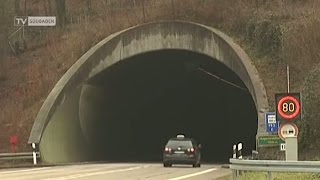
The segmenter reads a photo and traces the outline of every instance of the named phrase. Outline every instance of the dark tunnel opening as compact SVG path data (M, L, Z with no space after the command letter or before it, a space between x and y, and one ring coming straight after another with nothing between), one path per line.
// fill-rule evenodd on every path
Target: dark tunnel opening
M222 63L207 56L193 52L178 50L162 50L137 55L119 62L106 69L88 81L87 84L100 90L104 95L97 98L99 103L93 100L86 105L91 107L89 114L95 114L89 118L80 118L84 133L89 143L96 160L121 161L133 161L146 162L162 160L162 152L166 142L170 137L174 137L178 134L184 134L188 137L194 137L202 146L202 162L226 162L232 155L232 146L239 142L243 142L243 154L250 154L255 147L255 138L257 131L257 115L256 108L250 93L246 90L238 88L205 73L198 68L200 68L227 81L246 88L240 78L230 69ZM88 97L96 95L90 93Z

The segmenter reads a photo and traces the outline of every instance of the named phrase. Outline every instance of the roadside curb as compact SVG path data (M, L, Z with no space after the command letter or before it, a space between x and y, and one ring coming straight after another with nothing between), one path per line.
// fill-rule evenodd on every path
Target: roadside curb
M21 165L14 165L10 164L8 165L0 165L0 169L8 169L23 168L30 168L45 167L56 166L58 165L48 164L39 164L35 165L31 164Z
M230 167L230 165L229 164L225 164L220 167L223 168L229 169Z

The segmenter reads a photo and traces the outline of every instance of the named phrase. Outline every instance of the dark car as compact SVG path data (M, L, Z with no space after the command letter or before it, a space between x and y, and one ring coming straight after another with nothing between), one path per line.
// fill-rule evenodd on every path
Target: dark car
M174 138L170 138L165 146L164 150L163 151L163 163L164 167L171 167L173 163L174 164L190 164L194 166L192 167L200 167L201 165L201 153L200 151L201 145L196 142L193 138L187 138L183 135L178 135L178 136Z

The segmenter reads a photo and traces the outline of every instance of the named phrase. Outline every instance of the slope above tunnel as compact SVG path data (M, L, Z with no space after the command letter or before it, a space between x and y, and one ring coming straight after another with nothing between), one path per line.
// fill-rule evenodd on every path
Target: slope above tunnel
M29 139L29 143L39 143L41 139L43 132L51 118L57 109L71 93L77 87L81 85L89 79L117 62L142 53L159 50L168 49L177 49L190 51L200 53L211 57L223 63L237 74L244 83L252 96L258 112L258 133L265 133L264 113L268 110L268 104L265 90L257 71L246 53L227 36L214 28L190 22L178 21L162 21L139 25L113 34L103 40L93 47L80 58L67 72L59 81L48 96L40 110L35 120Z

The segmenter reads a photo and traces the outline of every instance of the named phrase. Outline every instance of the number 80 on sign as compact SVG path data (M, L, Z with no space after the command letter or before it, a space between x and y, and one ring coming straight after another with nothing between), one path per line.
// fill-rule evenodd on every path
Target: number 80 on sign
M278 121L284 120L287 121L291 121L301 119L301 108L300 97L300 93L282 93L280 94L276 94L276 116Z

